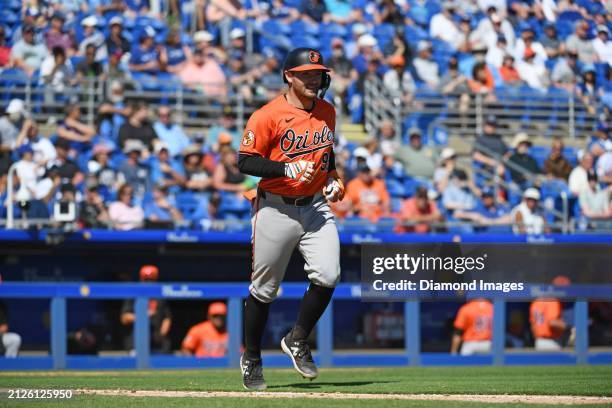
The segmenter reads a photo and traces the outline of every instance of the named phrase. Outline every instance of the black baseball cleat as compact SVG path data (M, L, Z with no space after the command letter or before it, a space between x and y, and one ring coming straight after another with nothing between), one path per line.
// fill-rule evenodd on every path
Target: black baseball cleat
M281 348L291 359L296 370L301 375L305 378L312 380L318 376L318 370L313 360L309 345L308 345L307 341L287 341L285 336L281 341Z
M263 369L262 360L247 360L243 354L240 360L240 365L242 373L243 379L243 385L245 389L255 391L261 391L267 388L263 375Z

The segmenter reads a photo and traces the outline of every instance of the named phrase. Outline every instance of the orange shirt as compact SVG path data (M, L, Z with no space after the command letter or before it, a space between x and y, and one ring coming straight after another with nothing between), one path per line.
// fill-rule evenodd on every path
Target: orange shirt
M530 307L530 321L533 334L537 338L549 338L553 339L561 337L564 331L554 330L552 329L549 324L551 320L561 319L562 307L560 302L556 300L550 299L548 300L537 300L533 302Z
M259 184L261 188L272 193L287 196L309 196L321 191L327 180L328 176L330 156L333 151L335 124L335 108L325 100L315 99L315 105L311 111L302 110L288 103L284 95L280 95L253 113L247 123L240 146L240 154L257 155L276 161L285 162L296 162L302 160L314 162L314 176L312 182L305 183L286 177L282 177L262 179Z
M194 352L196 357L222 357L226 354L228 346L228 333L219 333L210 321L205 321L192 327L183 341L182 346Z
M346 191L346 196L351 202L356 213L361 217L369 219L375 223L383 214L383 210L390 200L384 181L375 178L372 184L368 186L360 179L356 177L347 184Z
M437 207L435 201L430 201L428 207L424 210L422 210L417 207L415 198L411 198L404 201L400 210L400 219L409 221L418 216L429 215L433 214L437 212ZM430 225L426 223L423 223L412 226L406 226L398 225L395 231L399 233L411 232L422 233L427 233L430 229Z
M486 300L471 300L460 308L454 323L454 328L463 330L462 341L474 341L491 340L492 336L492 329L493 307L492 303Z

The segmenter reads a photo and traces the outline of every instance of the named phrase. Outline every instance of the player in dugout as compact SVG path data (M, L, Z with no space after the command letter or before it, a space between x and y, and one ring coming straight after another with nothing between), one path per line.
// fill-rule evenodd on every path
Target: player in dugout
M207 314L208 320L202 322L191 327L183 341L181 351L187 355L194 355L199 358L204 357L222 357L226 355L228 347L228 334L226 328L227 306L221 302L214 302L209 305Z
M563 308L559 300L552 298L539 298L532 302L530 308L530 318L531 328L535 341L535 349L539 351L559 351L562 347L562 342L567 330L571 328L564 320L562 316ZM553 279L552 285L557 286L568 286L572 283L568 277L559 275Z
M458 352L464 356L475 354L483 354L491 352L493 306L491 302L485 299L474 299L461 306L454 322L454 332L451 343L451 354L456 355ZM462 349L459 350L460 344Z

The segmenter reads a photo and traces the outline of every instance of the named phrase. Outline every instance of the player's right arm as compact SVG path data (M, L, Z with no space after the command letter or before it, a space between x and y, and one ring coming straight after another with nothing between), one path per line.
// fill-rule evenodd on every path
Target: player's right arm
M274 139L274 133L275 125L267 113L257 110L250 118L246 126L241 143L238 162L238 167L242 173L251 175L257 177L268 178L287 177L310 183L314 170L313 163L301 160L296 162L287 163L269 159L271 144Z

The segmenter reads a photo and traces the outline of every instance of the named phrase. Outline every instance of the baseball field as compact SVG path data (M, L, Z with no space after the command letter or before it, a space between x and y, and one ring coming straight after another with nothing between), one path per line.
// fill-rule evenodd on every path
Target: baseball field
M266 369L267 392L254 393L243 390L239 370L116 371L95 371L0 372L0 406L21 407L117 407L130 406L151 408L156 407L303 407L312 405L348 407L394 407L399 406L422 407L528 407L577 406L612 407L612 366L553 366L539 367L514 366L510 367L455 367L322 369L319 378L312 382L304 380L291 369ZM8 399L8 391L16 389L61 389L73 391L73 398L61 400L39 399Z

